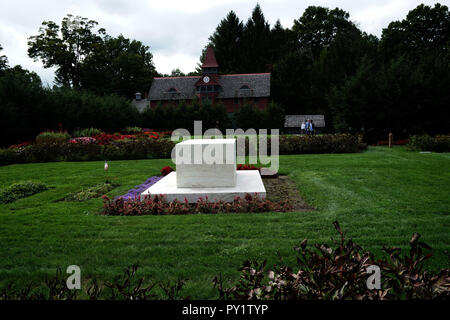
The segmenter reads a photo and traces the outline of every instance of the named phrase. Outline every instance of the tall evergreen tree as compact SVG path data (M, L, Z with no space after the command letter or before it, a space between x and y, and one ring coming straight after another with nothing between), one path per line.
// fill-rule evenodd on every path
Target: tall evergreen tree
M243 31L243 24L236 15L234 11L230 11L227 15L225 19L221 20L214 33L209 39L211 45L213 46L216 58L220 68L220 73L235 73L240 72L240 63L242 56L241 44Z
M293 51L296 47L295 34L290 29L282 27L280 20L277 20L270 32L270 63L273 64L280 60L284 56L289 52Z
M243 34L242 43L241 71L246 73L259 72L267 72L270 66L271 45L270 42L270 24L266 21L260 6L258 3L254 9L253 8L252 14L245 25Z

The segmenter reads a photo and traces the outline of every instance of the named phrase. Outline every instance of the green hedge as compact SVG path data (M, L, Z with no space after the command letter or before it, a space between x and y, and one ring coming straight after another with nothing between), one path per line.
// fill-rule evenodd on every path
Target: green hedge
M332 153L355 153L363 150L367 148L366 144L360 142L356 136L349 134L327 134L325 135L299 136L280 136L280 154L289 154Z
M172 150L175 144L168 138L155 139L117 140L105 145L98 145L94 143L70 143L69 141L47 140L37 142L30 146L12 149L0 149L0 165L5 165L17 163L34 162L75 161L116 160L146 159L157 158L170 158ZM279 137L280 146L279 151L280 155L294 154L321 153L354 153L366 149L367 145L362 143L357 137L349 134L327 134L329 135L306 136L285 136L283 135ZM245 148L245 154L248 155L249 151L249 139L246 137ZM267 140L268 145L266 150L270 153L271 145L270 135ZM242 150L238 149L239 153L242 154Z
M450 152L450 135L438 135L433 137L428 135L414 135L409 138L408 146L410 150L419 151L424 151L445 152Z
M18 163L37 162L74 161L116 160L140 159L157 158L170 158L172 149L175 144L169 139L164 138L155 140L151 139L123 140L113 141L109 144L105 145L98 145L94 143L71 143L67 141L44 141L38 142L30 146L13 149L0 149L0 165L6 165Z

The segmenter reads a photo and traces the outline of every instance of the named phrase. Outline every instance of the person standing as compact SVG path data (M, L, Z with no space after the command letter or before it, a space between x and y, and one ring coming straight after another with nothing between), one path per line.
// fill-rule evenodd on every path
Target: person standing
M313 120L310 120L309 128L311 136L312 135L314 135L314 129Z
M310 120L306 120L305 128L306 132L306 135L309 135L311 133L310 130Z
M305 133L305 129L306 125L305 126L305 122L304 120L301 124L301 134L304 134Z

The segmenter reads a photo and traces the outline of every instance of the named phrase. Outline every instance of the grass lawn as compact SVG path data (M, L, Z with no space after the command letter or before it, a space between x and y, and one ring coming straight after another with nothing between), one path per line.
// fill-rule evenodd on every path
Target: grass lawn
M70 264L80 265L84 279L95 276L106 281L121 273L126 266L137 263L141 266L139 273L152 280L174 280L180 277L189 279L184 294L196 299L217 297L212 285L212 278L221 272L225 279L235 282L239 275L238 269L246 258L268 259L269 265L278 262L278 250L286 263L294 264L293 247L306 237L311 243L324 242L331 244L331 237L338 238L331 222L337 219L347 235L364 248L379 254L383 245L407 248L412 234L416 231L422 234L422 239L433 247L435 254L427 268L449 268L449 258L445 253L450 243L450 153L423 154L407 151L402 148L371 147L368 151L358 154L337 154L280 156L280 172L288 174L295 180L304 199L318 210L311 212L171 216L116 217L98 215L103 200L95 199L84 202L54 202L67 194L105 181L102 162L67 162L13 165L0 168L0 186L4 187L16 182L32 179L51 185L50 190L7 204L0 205L0 283L13 279L20 283L40 279L47 274L52 276L59 265L63 270ZM121 184L108 195L120 195L160 171L163 166L172 164L170 160L109 161L109 179Z

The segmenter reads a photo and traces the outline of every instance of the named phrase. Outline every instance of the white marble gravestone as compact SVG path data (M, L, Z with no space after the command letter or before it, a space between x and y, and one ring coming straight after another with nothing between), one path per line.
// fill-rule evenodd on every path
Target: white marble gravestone
M176 156L176 171L167 175L141 194L141 200L146 196L165 195L167 201L172 201L176 199L180 201L187 199L189 203L195 203L201 196L204 200L207 197L211 201L221 200L227 202L231 202L237 196L243 198L247 193L261 197L266 197L266 191L258 170L254 170L236 171L236 139L192 139L177 144L175 148Z
M176 181L177 187L183 188L188 187L192 188L207 187L234 187L236 184L236 139L192 139L176 144Z

